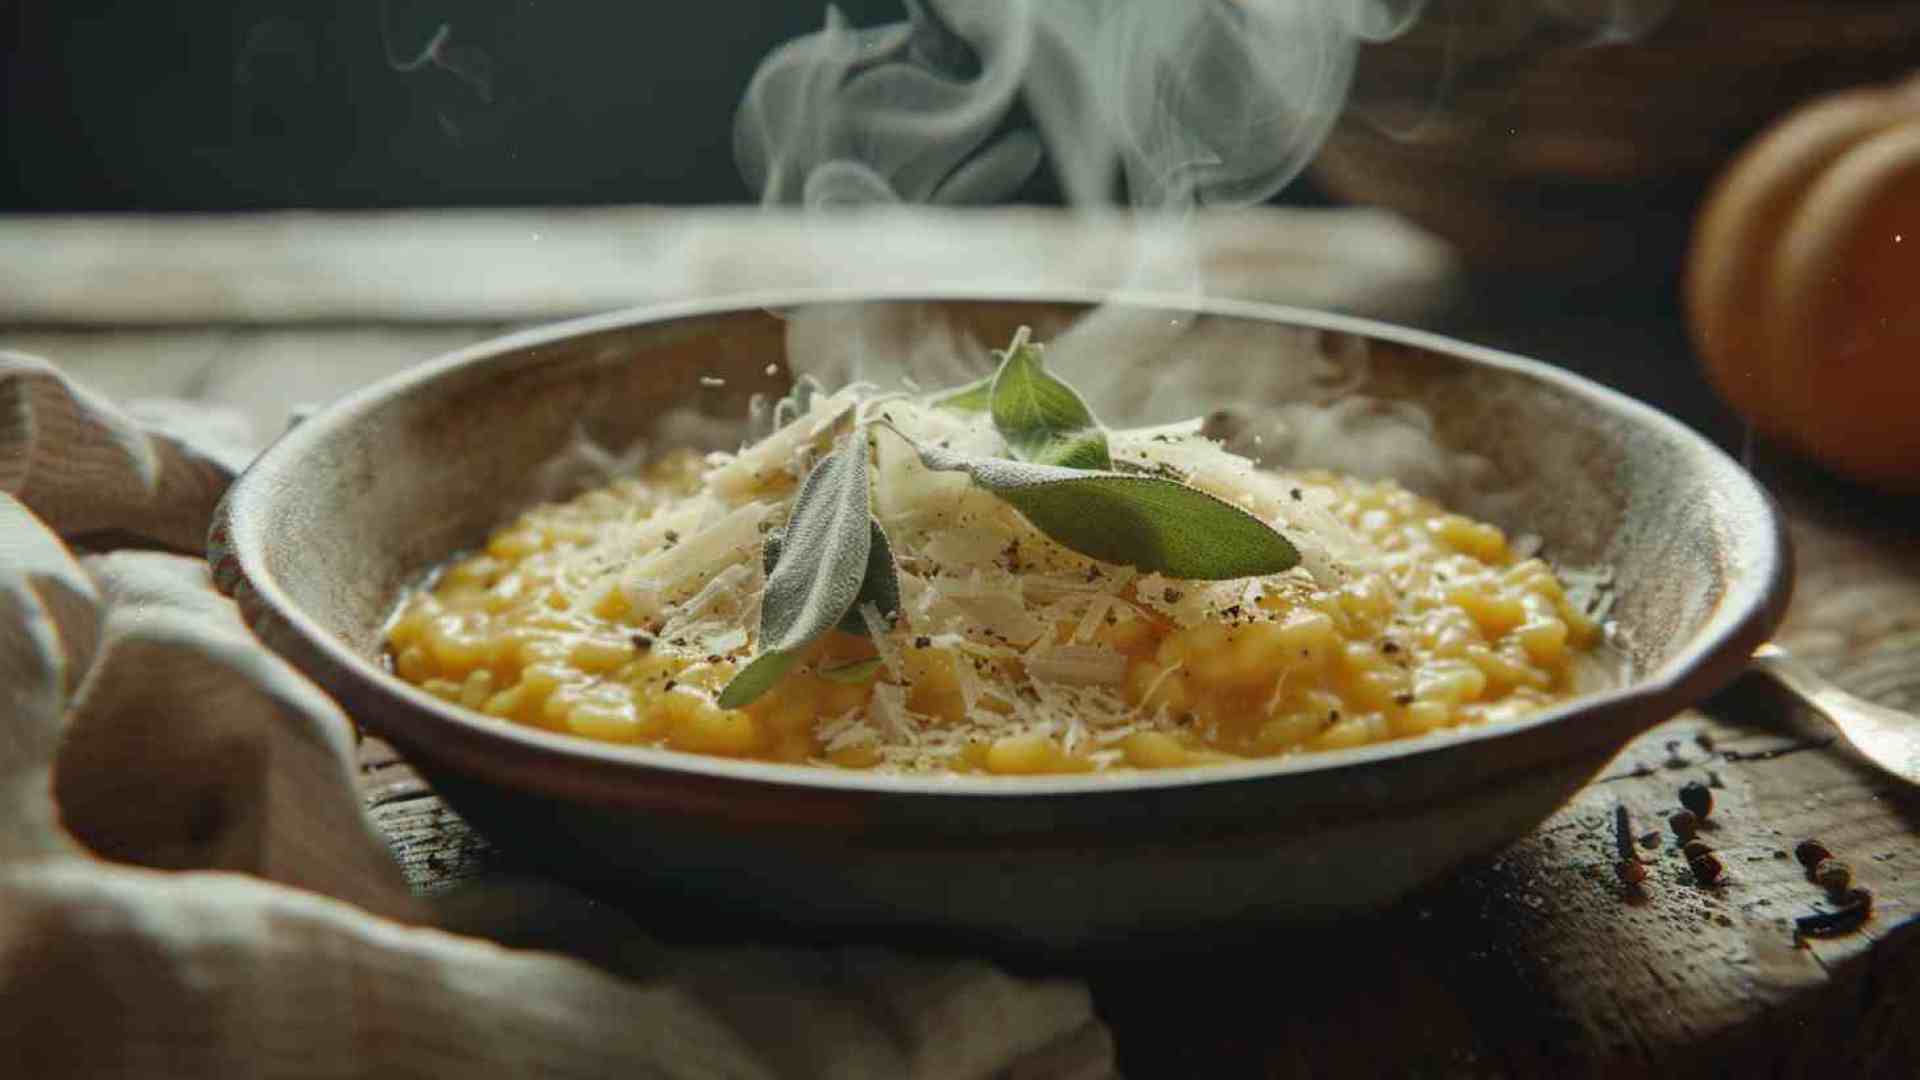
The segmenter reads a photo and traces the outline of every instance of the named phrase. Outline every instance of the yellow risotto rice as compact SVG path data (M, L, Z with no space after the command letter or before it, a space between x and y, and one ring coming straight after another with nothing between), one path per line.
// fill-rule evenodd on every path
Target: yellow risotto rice
M1189 427L1113 433L1114 457L1168 470L1272 523L1303 549L1303 565L1272 577L1222 582L1176 581L1090 560L1060 546L959 474L927 472L896 438L876 435L874 511L891 539L902 581L902 617L877 637L831 632L768 694L737 711L717 707L715 694L752 654L762 574L760 539L783 520L800 476L844 427L849 392L820 399L809 413L739 455L669 453L636 477L522 514L405 600L387 635L395 671L433 694L503 720L601 740L736 757L840 767L1027 774L1176 766L1348 747L1515 718L1571 694L1576 670L1598 633L1544 561L1518 557L1499 528L1456 514L1391 482L1260 469ZM887 405L888 420L916 437L963 447L982 438L979 421L904 401Z

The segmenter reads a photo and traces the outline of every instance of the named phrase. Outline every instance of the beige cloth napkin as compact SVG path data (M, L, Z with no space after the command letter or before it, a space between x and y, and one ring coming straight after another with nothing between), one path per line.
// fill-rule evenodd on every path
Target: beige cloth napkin
M219 419L178 405L144 409L147 425L76 387L44 361L0 352L0 1073L25 1077L659 1076L690 1077L1101 1078L1114 1073L1112 1045L1082 985L1014 979L980 962L919 960L874 950L664 949L628 918L545 881L495 882L427 904L413 895L359 806L350 722L322 692L252 639L197 557L131 549L79 557L70 542L199 551L212 507L246 453L230 432L221 446ZM579 957L499 943L562 939Z

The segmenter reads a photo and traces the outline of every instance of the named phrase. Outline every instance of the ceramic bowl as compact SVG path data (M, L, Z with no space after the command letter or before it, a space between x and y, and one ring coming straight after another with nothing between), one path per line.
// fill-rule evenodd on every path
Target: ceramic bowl
M585 885L694 898L700 903L811 928L935 928L1009 941L1058 944L1246 921L1319 922L1387 904L1466 859L1500 848L1542 821L1599 771L1631 737L1730 682L1776 623L1788 594L1789 558L1781 522L1768 496L1729 457L1669 416L1548 365L1378 323L1268 306L1129 298L1124 310L1233 347L1221 363L1318 365L1325 393L1419 405L1439 445L1480 463L1471 489L1439 494L1517 534L1534 533L1557 565L1611 568L1619 648L1630 670L1618 682L1522 721L1338 751L1171 771L1043 778L902 776L747 762L599 743L507 723L442 702L395 677L382 660L381 630L409 585L536 499L536 464L557 458L580 428L613 447L658 434L664 416L704 415L724 435L752 393L782 389L796 315L851 299L801 294L623 313L510 336L425 364L352 395L306 420L269 449L230 490L210 540L217 577L260 635L411 761L458 812L497 843ZM1003 341L1022 323L1047 340L1086 313L1094 297L858 298L884 324Z

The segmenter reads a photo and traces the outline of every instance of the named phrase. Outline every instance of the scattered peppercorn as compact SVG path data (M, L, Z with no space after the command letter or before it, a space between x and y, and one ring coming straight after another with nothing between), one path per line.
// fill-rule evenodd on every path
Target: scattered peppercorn
M1650 831L1640 835L1638 841L1641 847L1650 849L1657 847L1659 843L1660 835L1657 831Z
M1698 820L1694 812L1688 809L1682 809L1673 813L1668 820L1670 826L1677 837L1683 841L1690 839L1696 834L1698 827Z
M1702 840L1693 839L1687 841L1682 847L1682 851L1690 861L1711 853L1713 849Z
M1695 741L1700 748L1710 753L1714 750L1715 746L1714 740L1708 732L1703 731L1697 733L1694 737Z
M1691 781L1682 787L1679 792L1680 801L1683 806L1694 813L1700 820L1710 816L1713 806L1713 796L1707 785L1699 781Z
M1832 853L1817 840L1810 839L1801 841L1793 850L1796 858L1810 874L1819 863L1832 857Z
M650 650L653 644L653 638L646 634L642 633L635 633L631 635L630 639L635 648L641 650Z
M1699 884L1712 884L1717 882L1724 873L1724 867L1717 855L1709 851L1696 858L1689 859L1689 866Z
M1844 893L1851 885L1851 869L1849 865L1837 859L1827 858L1818 863L1812 871L1813 880L1831 893L1838 894Z
M917 636L914 640L914 647L917 649L925 649L931 647L932 642L929 636Z

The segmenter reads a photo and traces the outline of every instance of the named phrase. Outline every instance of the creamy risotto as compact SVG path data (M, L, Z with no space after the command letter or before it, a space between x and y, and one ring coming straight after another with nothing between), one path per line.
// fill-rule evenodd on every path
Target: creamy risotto
M1295 543L1300 565L1270 576L1221 581L1179 580L1077 555L962 473L930 471L904 438L966 454L1004 451L989 416L856 389L817 397L780 429L737 454L672 453L600 490L526 512L405 601L387 636L395 671L433 694L506 721L605 741L841 768L1029 774L1178 766L1348 747L1515 718L1566 696L1598 630L1540 558L1521 557L1499 528L1462 516L1393 484L1319 472L1273 472L1225 449L1196 424L1106 433L1114 465L1168 476L1244 508ZM801 480L859 416L891 425L868 436L873 516L889 538L899 586L895 617L855 619L809 643L779 682L742 708L721 708L718 694L754 654L766 573L765 538L785 522Z

